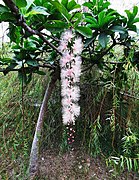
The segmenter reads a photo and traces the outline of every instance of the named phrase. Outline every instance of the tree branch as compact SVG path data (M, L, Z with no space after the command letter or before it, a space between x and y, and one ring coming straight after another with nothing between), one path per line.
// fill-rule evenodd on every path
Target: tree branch
M93 62L92 63L90 66L82 70L82 72L84 72L90 69L96 64L99 64L97 63L101 61L99 60L103 58L102 57L108 53L115 45L116 45L118 44L114 41L113 40L113 44L107 49L103 52L102 51L100 55L98 55L97 59ZM91 58L87 59L90 60L90 59ZM84 58L84 57L83 56L83 58ZM102 61L102 63L103 63L103 62Z
M61 54L57 48L46 39L44 35L40 32L31 28L31 27L27 25L25 19L19 12L19 10L12 0L3 0L5 4L9 7L12 13L16 16L17 22L18 24L16 25L23 27L23 29L33 35L37 35L46 43L59 54L61 55Z
M30 67L32 70L40 67L41 68L50 68L48 69L53 70L57 67L47 64L41 64L43 65L39 65L34 67ZM8 70L7 68L0 68L0 72L4 73L5 75L10 72L12 72L10 71L16 72L20 71L22 67L21 68L17 68Z

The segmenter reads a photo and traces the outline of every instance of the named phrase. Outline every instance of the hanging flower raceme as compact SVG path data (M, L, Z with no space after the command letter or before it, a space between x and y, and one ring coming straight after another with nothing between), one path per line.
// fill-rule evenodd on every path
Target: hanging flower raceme
M80 108L78 104L78 102L80 95L80 90L78 86L79 80L80 82L81 68L81 58L80 56L83 48L82 39L79 37L75 37L75 33L72 32L72 30L67 30L62 34L60 44L59 49L62 54L62 56L60 60L61 72L61 86L62 104L62 108L63 106L62 113L63 123L68 125L73 124L75 123L75 119L79 116L80 112Z

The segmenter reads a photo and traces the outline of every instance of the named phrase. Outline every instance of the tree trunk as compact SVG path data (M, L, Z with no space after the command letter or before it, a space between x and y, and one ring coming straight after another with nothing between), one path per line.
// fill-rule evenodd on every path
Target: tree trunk
M54 73L51 79L51 81L48 85L45 93L43 101L41 106L39 115L36 127L34 138L32 144L31 152L30 154L29 171L29 179L31 180L35 179L35 178L38 174L39 169L38 168L39 152L39 148L41 133L43 127L44 117L47 110L47 107L48 101L50 97L55 86L56 80L57 82L58 77L56 73Z

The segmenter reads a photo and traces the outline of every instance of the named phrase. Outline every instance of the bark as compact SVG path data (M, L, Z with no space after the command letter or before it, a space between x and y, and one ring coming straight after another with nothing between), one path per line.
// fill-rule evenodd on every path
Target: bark
M55 84L58 78L57 72L54 74L53 75L51 79L51 82L48 84L44 97L40 110L40 111L37 123L34 137L32 144L31 152L30 155L29 172L29 179L31 180L35 179L35 178L38 174L39 169L38 168L39 153L39 149L41 134L43 126L44 119L45 113L46 115L48 101L50 97L55 86Z

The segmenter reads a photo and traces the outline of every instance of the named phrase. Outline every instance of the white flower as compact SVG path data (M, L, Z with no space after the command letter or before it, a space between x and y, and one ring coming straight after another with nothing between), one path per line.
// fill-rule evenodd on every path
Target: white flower
M80 38L75 38L74 35L71 30L67 30L69 31L65 31L62 35L62 39L60 43L59 49L62 53L62 58L60 59L61 73L61 86L62 106L62 115L63 123L66 124L72 122L73 124L75 123L75 119L80 113L80 107L77 103L79 99L80 95L80 90L77 84L78 81L79 83L81 72L81 57L79 56L81 53L83 48L82 39Z
M79 82L80 80L81 71L81 67L76 65L74 65L73 68L73 70L75 78L75 80L74 78L75 82Z
M62 58L60 59L60 63L61 67L63 67L69 62L73 60L73 54L68 52L67 50L65 53L64 51Z
M75 86L72 91L71 95L71 99L73 99L73 101L78 101L80 97L80 91L79 87Z
M83 48L82 39L80 38L76 38L73 46L73 52L76 56L76 54L81 54Z
M67 48L68 43L65 41L61 41L60 46L58 48L59 51L62 52L66 50Z
M72 104L72 100L71 97L67 97L69 96L66 97L62 99L62 103L63 107L68 106Z
M79 116L80 112L80 106L76 105L78 104L73 103L72 108L71 108L73 113L76 117Z
M74 114L71 114L71 113L68 107L63 107L62 115L63 123L66 124L69 122L74 122L75 118L74 119Z
M79 65L81 65L82 61L80 56L77 56L73 59L75 60L75 64L78 66Z
M62 39L65 41L71 42L71 40L73 37L72 31L70 30L66 31L64 31L66 32L62 34Z

